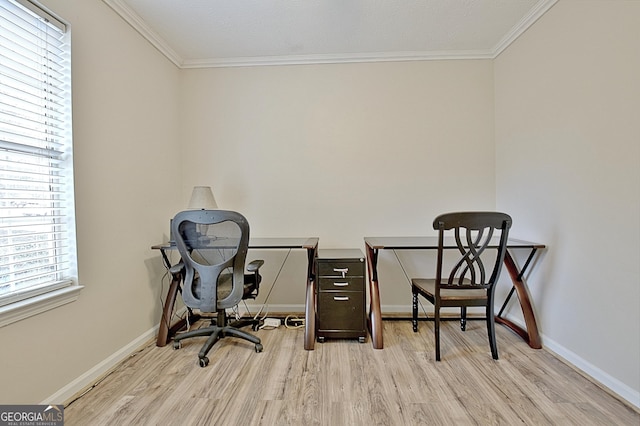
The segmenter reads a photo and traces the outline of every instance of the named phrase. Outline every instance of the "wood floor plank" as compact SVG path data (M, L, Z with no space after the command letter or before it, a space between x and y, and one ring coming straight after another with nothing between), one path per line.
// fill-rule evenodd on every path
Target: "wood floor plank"
M224 338L209 352L210 364L205 368L199 368L197 354L205 339L187 339L180 350L150 344L123 362L90 390L65 406L66 425L285 425L427 425L519 424L640 425L640 412L612 395L546 350L534 350L504 327L497 326L499 360L492 360L484 322L470 321L466 331L461 331L457 322L445 322L442 326L442 362L435 362L433 323L421 323L418 333L413 332L409 321L384 321L385 349L373 349L370 340L363 344L355 340L328 340L309 352L303 349L304 331L299 329L260 330L254 333L263 340L264 352L256 353L252 344L233 338Z

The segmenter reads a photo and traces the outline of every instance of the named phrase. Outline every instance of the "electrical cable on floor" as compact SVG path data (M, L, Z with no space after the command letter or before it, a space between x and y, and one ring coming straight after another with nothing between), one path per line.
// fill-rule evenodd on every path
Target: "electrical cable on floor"
M285 327L289 329L296 329L301 328L305 326L305 320L301 319L294 315L290 315L285 318L284 323Z

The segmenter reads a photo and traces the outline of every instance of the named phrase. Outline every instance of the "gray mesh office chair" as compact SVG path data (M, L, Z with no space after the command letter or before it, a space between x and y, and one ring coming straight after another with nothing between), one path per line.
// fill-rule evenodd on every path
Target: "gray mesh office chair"
M245 217L236 212L221 210L191 210L178 213L172 221L172 232L184 266L182 297L187 308L205 313L217 313L217 318L212 319L210 326L179 334L174 337L174 349L180 349L182 340L198 336L209 336L198 354L200 367L208 366L209 360L206 354L219 339L229 336L239 337L255 344L255 352L261 352L263 348L260 339L238 328L250 324L257 328L257 320L242 321L228 324L227 320L226 309L236 307L243 299L254 298L258 295L260 280L259 269L265 261L256 260L247 265L247 275L244 270L249 240L249 225Z
M485 306L488 336L493 359L498 359L493 308L495 285L498 280L506 251L508 235L513 219L507 214L495 212L458 212L443 214L434 219L433 228L438 231L438 247L435 279L413 278L411 282L413 299L412 310L413 331L418 332L418 295L422 296L434 305L434 317L436 361L440 361L440 307L461 307L461 328L464 332L466 325L466 311L469 306ZM450 269L445 270L445 251L455 255ZM495 258L482 256L489 247L496 248ZM445 233L450 233L453 239L445 241ZM485 265L490 258L493 263Z

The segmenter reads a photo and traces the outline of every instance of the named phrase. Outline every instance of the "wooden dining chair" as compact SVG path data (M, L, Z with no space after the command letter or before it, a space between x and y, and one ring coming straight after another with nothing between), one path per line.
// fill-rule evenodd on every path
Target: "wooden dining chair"
M496 212L455 212L443 214L435 218L433 226L438 232L438 245L435 278L411 278L412 297L412 323L414 332L418 332L418 297L421 296L434 305L434 322L436 361L440 361L440 310L444 307L461 307L461 330L466 330L466 322L467 306L484 306L486 311L486 322L490 346L493 359L498 359L493 308L495 285L498 280L506 251L508 235L512 220L508 214ZM457 252L452 268L445 268L445 252ZM492 266L486 263L494 259L487 251L498 249ZM452 264L447 257L447 265Z

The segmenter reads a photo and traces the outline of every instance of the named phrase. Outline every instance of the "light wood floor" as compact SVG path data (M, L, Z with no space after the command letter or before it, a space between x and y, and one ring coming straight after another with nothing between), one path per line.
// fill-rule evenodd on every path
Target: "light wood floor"
M263 340L264 352L255 354L252 344L229 337L217 343L209 354L210 364L205 368L199 367L196 357L202 343L201 338L184 341L181 350L173 350L171 345L159 349L152 344L125 361L91 390L65 408L65 425L354 425L470 425L474 424L581 425L640 425L640 413L616 398L546 351L532 349L504 327L497 326L500 359L494 362L490 355L483 321L470 321L464 334L454 321L444 323L442 331L442 362L434 361L433 323L421 322L419 333L413 334L409 321L384 321L384 350L374 350L369 340L364 345L352 340L330 340L322 344L316 343L314 352L303 350L303 329L261 330L255 333Z

